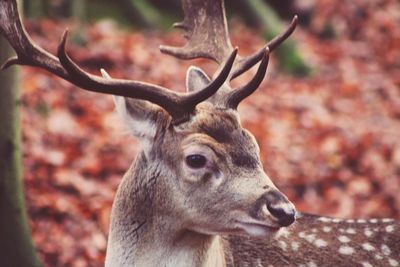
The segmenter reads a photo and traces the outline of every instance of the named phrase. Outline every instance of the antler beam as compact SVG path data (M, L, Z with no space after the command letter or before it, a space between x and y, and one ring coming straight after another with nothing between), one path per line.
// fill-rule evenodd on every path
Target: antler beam
M65 51L66 38L67 34L65 33L59 46L58 53L58 58L35 44L27 33L21 21L18 11L16 0L0 0L0 34L5 37L16 52L17 56L9 59L2 67L3 69L15 64L32 66L44 69L70 82L83 89L95 92L117 95L149 101L165 109L172 117L174 123L179 123L189 118L190 114L194 112L196 105L210 97L219 89L229 76L231 70L237 54L237 49L232 49L230 54L226 59L221 70L215 79L207 86L202 90L190 93L177 93L160 86L132 80L106 79L85 72L81 69L70 59Z
M66 52L65 45L66 45L67 31L63 36L62 40L59 46L57 55L63 67L74 81L79 81L79 87L88 90L103 93L117 95L145 100L149 101L163 108L175 119L175 124L183 120L194 111L196 105L210 97L219 89L226 80L231 70L237 54L237 49L234 49L226 61L216 78L206 87L199 91L188 93L181 93L175 92L163 87L142 82L130 80L104 78L90 74L84 71L75 63L71 59Z
M73 83L68 73L64 70L59 61L55 56L49 53L38 46L32 41L22 24L18 11L16 0L0 0L0 32L9 42L16 52L17 56L10 59L2 65L1 70L15 64L33 66L43 68L56 75Z

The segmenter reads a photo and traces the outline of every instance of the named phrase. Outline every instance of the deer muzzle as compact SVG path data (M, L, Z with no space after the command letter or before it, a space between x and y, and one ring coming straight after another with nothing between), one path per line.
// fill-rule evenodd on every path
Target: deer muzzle
M265 219L273 220L281 227L285 227L291 225L295 221L296 211L294 205L287 199L288 198L276 189L271 189L265 193L258 199L253 207L250 212L250 215L254 218L258 220L267 220Z

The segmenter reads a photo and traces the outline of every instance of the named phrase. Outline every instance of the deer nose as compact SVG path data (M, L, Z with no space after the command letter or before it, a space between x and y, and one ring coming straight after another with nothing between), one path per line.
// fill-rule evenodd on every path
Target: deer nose
M267 208L271 215L275 217L278 221L278 224L283 227L289 226L290 225L295 221L295 217L296 213L294 208L284 208L271 205L267 204Z
M291 225L295 221L296 211L294 206L287 198L287 197L277 190L272 189L262 195L262 196L257 202L257 211L255 214L259 217L266 217L267 214L273 217L281 227L285 227Z
M296 211L293 204L287 199L287 197L277 190L273 189L264 194L264 198L266 202L267 209L271 215L277 219L280 226L288 226L292 224L295 220Z

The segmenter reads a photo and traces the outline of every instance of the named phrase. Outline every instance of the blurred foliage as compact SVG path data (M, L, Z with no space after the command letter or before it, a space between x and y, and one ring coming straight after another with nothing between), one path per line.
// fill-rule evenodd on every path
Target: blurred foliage
M239 110L244 124L256 137L260 146L264 168L273 181L295 204L300 211L347 218L391 217L400 219L400 29L400 4L398 0L350 1L318 0L301 10L311 10L306 25L300 26L292 37L313 70L313 75L306 77L294 77L278 70L276 56L272 55L266 80L255 94L244 101ZM22 105L23 109L24 173L26 196L34 239L42 258L47 266L103 266L111 206L114 194L122 176L133 160L139 147L116 117L111 97L82 91L42 71L32 68L24 68ZM184 62L159 53L158 46L162 44L180 44L183 40L177 32L128 32L110 20L102 20L82 28L86 42L85 48L78 44L69 44L70 55L84 68L97 75L100 67L104 68L114 77L148 81L179 91L184 90L186 69L194 62ZM64 28L74 26L74 21L58 21L43 19L28 22L28 30L39 44L50 51L55 51ZM239 20L233 19L231 29L233 42L239 46L243 54L250 54L260 48L265 42L253 27L247 27ZM212 74L216 65L206 60L198 60L194 63ZM233 82L234 87L243 84L252 77L252 73L247 73ZM293 1L296 6L301 1Z
M182 16L180 0L171 0L167 1L153 0L120 0L112 2L105 0L75 0L71 1L67 0L59 0L55 1L43 0L25 0L25 7L27 11L28 17L37 18L43 16L50 16L56 18L62 17L67 18L73 18L79 21L95 21L101 18L110 17L127 27L131 26L150 29L161 29L165 30L170 29L172 24L180 19ZM282 1L284 2L271 1L272 7L268 4L268 1L258 0L229 0L226 4L229 9L233 9L235 12L228 12L243 18L245 22L262 30L265 40L270 40L286 29L282 20L273 8L283 13L282 10L287 10L286 14L290 13L294 14L293 1ZM310 68L306 64L293 41L288 41L278 49L278 56L280 59L282 69L296 75L305 75L309 73ZM81 33L77 33L74 37L76 41L80 42L84 41Z

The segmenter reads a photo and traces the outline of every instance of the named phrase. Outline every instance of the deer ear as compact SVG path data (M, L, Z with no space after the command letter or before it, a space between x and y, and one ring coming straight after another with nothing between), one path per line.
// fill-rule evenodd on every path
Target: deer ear
M188 92L197 91L202 89L206 87L211 81L210 79L204 71L197 67L193 66L192 66L188 69L186 77L186 87Z
M131 133L141 141L153 141L157 130L158 115L160 113L156 111L160 110L154 105L146 102L142 100L138 100L119 96L114 96L114 101L116 108L117 112L122 119L124 124Z
M117 112L120 116L124 124L127 128L133 135L139 139L143 146L143 149L146 150L154 139L157 131L157 126L160 120L157 118L166 112L160 112L162 109L151 103L147 101L140 100L119 96L114 96L114 101L116 108ZM101 72L104 78L110 79L111 78L102 68Z

